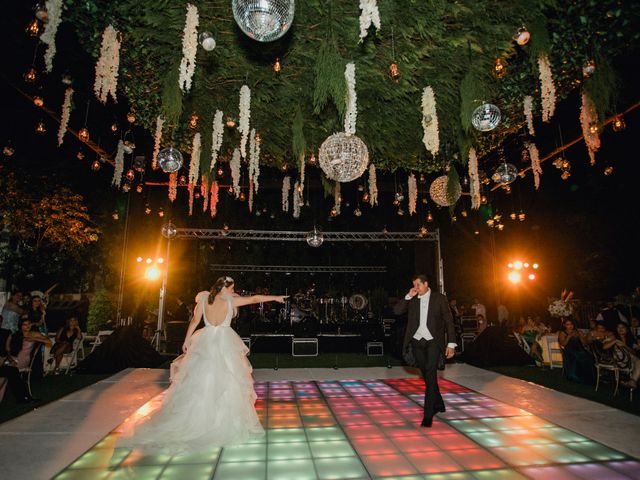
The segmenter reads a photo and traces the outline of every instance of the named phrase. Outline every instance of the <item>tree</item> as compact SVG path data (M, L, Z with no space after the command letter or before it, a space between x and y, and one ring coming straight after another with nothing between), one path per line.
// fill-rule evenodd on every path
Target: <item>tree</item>
M37 277L42 281L43 276L57 277L65 272L83 271L77 267L88 262L90 248L98 241L99 230L94 227L82 196L67 187L53 185L45 179L25 178L19 181L14 174L10 173L0 179L0 216L3 228L3 240L0 246L0 272L5 276L10 276L15 283Z

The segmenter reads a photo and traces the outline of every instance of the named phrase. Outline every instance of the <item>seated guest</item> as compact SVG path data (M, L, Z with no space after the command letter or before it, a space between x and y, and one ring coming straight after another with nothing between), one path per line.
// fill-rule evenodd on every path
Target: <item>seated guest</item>
M611 332L607 331L603 322L599 322L593 335L593 347L602 362L610 363L621 369L631 369L630 377L629 381L620 383L631 388L636 388L637 384L640 379L640 359L631 352L623 341L619 339Z
M635 336L629 330L628 326L624 323L620 322L617 326L616 333L615 331L614 336L622 342L618 345L622 348L626 349L630 353L637 357L639 356L638 353L640 349L640 343Z
M628 323L627 319L615 306L614 301L608 301L605 305L600 311L596 317L596 321L604 322L606 329L611 332L615 331L616 327L619 322Z
M40 296L35 295L31 297L31 302L27 310L27 318L31 321L32 325L32 330L37 331L43 334L47 334L47 330L45 320L45 306L43 301Z
M68 318L64 326L59 329L56 335L56 341L51 350L51 355L55 361L55 372L59 374L59 367L64 355L72 352L75 340L81 340L82 336L77 317L73 316ZM51 362L51 358L47 361Z
M18 324L20 319L26 312L21 308L19 304L22 303L23 295L21 292L17 292L10 295L2 310L2 321L1 328L9 330L13 333L18 332Z
M478 326L478 335L484 331L487 326L487 323L485 317L481 314L479 314L475 317L477 318Z
M591 354L585 349L586 339L584 335L576 328L572 319L566 319L563 323L563 328L558 335L558 341L563 351L563 361L565 376L570 380L575 382L588 384L595 383L594 372L594 363Z
M43 344L49 346L52 344L51 340L47 337L38 332L31 331L31 323L29 319L25 318L20 320L19 325L19 330L8 337L6 343L6 349L8 352L8 361L20 370L30 367L32 353L34 353L34 347L38 344Z

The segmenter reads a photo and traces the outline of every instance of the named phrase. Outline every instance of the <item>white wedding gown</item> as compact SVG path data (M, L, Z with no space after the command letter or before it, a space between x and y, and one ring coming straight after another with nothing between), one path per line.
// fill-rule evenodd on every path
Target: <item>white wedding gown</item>
M253 386L252 368L246 356L248 349L230 325L233 315L233 306L231 298L227 298L228 306L226 317L220 325L216 326L207 321L205 307L210 292L200 292L196 297L198 307L202 312L205 327L193 333L186 353L179 363L176 375L166 393L160 408L130 425L125 424L119 446L138 447L144 450L162 451L166 450L172 453L201 451L209 448L239 444L265 434L254 407L256 396Z

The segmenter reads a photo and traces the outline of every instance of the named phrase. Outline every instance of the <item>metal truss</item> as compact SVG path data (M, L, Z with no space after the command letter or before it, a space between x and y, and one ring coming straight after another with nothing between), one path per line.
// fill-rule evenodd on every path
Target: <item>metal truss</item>
M211 264L210 269L214 271L229 271L252 272L311 273L387 273L387 266L302 266L280 265L245 265Z
M178 228L175 238L211 240L275 241L282 241L305 242L308 232L304 231L282 231L248 230L200 229ZM439 233L437 230L423 234L416 232L323 232L324 242L407 242L424 241L439 242Z

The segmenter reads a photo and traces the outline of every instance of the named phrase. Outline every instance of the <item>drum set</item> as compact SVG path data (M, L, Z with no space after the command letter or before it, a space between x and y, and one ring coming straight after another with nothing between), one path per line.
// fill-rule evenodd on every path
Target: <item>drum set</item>
M287 298L281 308L275 312L273 310L274 304L259 304L256 312L261 320L265 322L274 322L292 327L303 322L311 321L320 325L338 325L349 322L354 323L369 323L373 316L367 296L358 292L350 296L320 297L316 296L313 288L305 292L299 292Z

